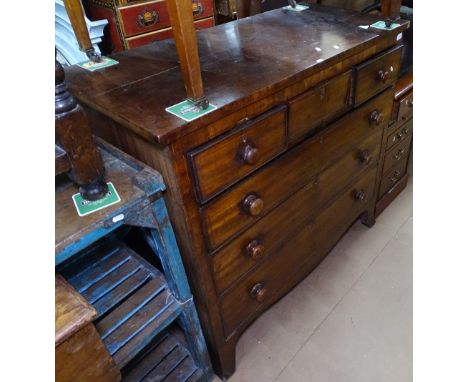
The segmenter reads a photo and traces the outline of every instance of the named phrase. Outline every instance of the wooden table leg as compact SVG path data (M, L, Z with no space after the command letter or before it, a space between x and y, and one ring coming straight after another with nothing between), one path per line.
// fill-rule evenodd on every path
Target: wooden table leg
M193 15L192 4L192 0L169 0L166 2L169 13L171 24L181 68L188 99L195 104L204 108L208 108L209 102L204 93L203 84L201 74L200 64Z
M91 60L96 62L100 62L101 58L99 54L95 50L92 44L87 27L85 20L85 14L80 0L64 0L64 5L68 15L80 48Z

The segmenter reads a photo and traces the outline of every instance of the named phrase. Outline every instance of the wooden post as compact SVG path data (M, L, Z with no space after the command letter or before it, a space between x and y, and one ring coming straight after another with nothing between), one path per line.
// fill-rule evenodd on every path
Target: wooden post
M192 4L192 0L167 0L166 2L170 18L183 78L188 98L192 102L196 105L204 108L208 108L209 102L204 93L203 84L201 74L200 64L193 15Z
M261 12L261 0L236 0L236 9L237 17L238 19L251 16L257 14Z
M65 80L65 74L62 66L56 59L55 64L55 128L56 136L66 152L71 164L73 181L78 184L80 192L84 199L94 201L102 198L107 194L108 190L107 184L104 181L104 167L102 159L94 141L88 119L84 109L80 106L69 92Z
M381 7L382 15L388 17L392 19L398 19L400 15L400 9L402 0L381 0Z
M80 48L91 60L96 62L100 62L101 58L99 54L95 50L90 39L87 27L85 20L85 15L81 1L82 0L64 0L64 5L68 15Z

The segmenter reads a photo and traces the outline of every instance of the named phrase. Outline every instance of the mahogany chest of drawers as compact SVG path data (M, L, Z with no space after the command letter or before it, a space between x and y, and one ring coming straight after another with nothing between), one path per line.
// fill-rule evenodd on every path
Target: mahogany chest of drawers
M370 227L373 223L384 135L392 113L394 86L400 67L401 50L397 35L409 26L404 20L391 32L358 27L376 22L375 16L311 5L308 11L290 14L275 10L202 31L197 34L202 72L207 97L217 109L189 123L165 112L165 108L183 100L184 90L172 42L168 40L116 55L119 65L104 69L103 75L94 75L75 67L67 69L72 91L91 111L97 134L161 172L168 186L167 203L192 288L215 370L221 377L227 377L235 371L235 345L240 335L251 322L313 270L328 253L354 221L359 218Z
M172 37L172 31L169 16L166 5L166 0L86 0L87 9L90 17L94 20L101 19L107 19L109 23L105 32L104 51L107 53L120 51L133 48L147 44L151 42L166 39ZM192 6L196 29L208 28L214 26L213 9L213 0L192 0Z

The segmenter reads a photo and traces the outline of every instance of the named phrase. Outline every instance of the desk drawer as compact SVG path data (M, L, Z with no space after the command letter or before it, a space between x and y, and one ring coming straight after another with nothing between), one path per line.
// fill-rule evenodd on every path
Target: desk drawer
M385 157L383 170L383 174L386 174L389 169L393 167L402 162L406 163L407 158L410 150L412 136L409 136L408 138L396 145L387 153Z
M349 110L352 104L351 99L352 71L349 71L332 79L293 99L289 103L289 113L288 132L290 140L294 140L312 132L332 119Z
M226 136L221 137L189 153L188 156L195 183L197 197L200 202L204 202L275 157L286 149L286 106L282 105L271 110L256 118L241 125Z
M390 116L393 99L393 91L387 91L337 121L318 135L308 139L278 159L218 197L209 202L206 206L201 208L201 213L205 235L209 249L213 250L239 231L256 221L301 187L308 183L313 177L351 149L361 144L363 140L377 132L381 136ZM370 118L375 112L380 116L378 124ZM242 207L250 200L249 207L253 202L255 209Z
M349 184L363 172L376 165L379 157L381 141L381 134L374 134L348 153L304 187L238 237L229 243L214 255L213 262L215 280L219 292L223 291L250 269L256 266L259 262L268 261L268 256L276 251L281 243L292 236L333 197ZM366 153L366 160L363 160L363 153Z
M140 3L119 8L120 15L125 36L128 37L143 33L149 32L164 28L170 27L170 19L166 4L166 1L152 1L144 3ZM192 7L194 18L195 20L212 16L213 10L212 0L201 0L197 1L192 1Z
M412 135L412 120L411 120L399 127L394 131L387 137L386 150L387 150L391 149L394 145L405 140L406 139L410 138Z
M402 46L398 46L356 67L356 81L355 104L358 105L391 85L397 80L399 71L402 51Z
M308 273L311 266L315 266L331 248L334 243L344 232L349 225L365 209L365 205L372 197L376 171L370 171L349 188L330 206L317 216L314 224L306 224L297 235L290 237L278 251L258 268L248 274L237 284L226 292L221 301L221 309L226 337L233 333L237 328L253 319L256 313L270 305ZM359 199L358 195L364 195L364 200ZM304 267L305 262L309 265Z
M379 199L386 193L405 175L406 171L406 161L402 161L404 162L399 163L393 168L388 171L382 178L380 188L379 195Z
M412 90L409 94L404 97L399 101L397 122L404 122L412 118L413 114L413 94Z

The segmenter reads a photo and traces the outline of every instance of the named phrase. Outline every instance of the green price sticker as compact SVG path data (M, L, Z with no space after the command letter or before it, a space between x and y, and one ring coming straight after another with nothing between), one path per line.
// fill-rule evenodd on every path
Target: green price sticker
M102 56L100 62L95 62L91 60L86 61L76 64L78 65L84 69L94 72L95 71L101 69L118 64L118 61L115 60L108 57Z
M204 109L195 105L191 102L187 100L184 101L172 106L165 109L168 112L188 122L192 121L218 108L215 105L209 104L208 108Z
M80 193L77 193L72 196L73 201L79 216L85 216L97 211L103 209L119 202L120 202L120 198L114 186L111 182L108 182L108 191L107 195L103 198L95 201L90 201L83 198Z
M401 25L397 23L393 23L389 26L391 27L387 27L385 21L379 21L375 23L370 25L371 28L374 28L384 30L392 30L400 26Z

